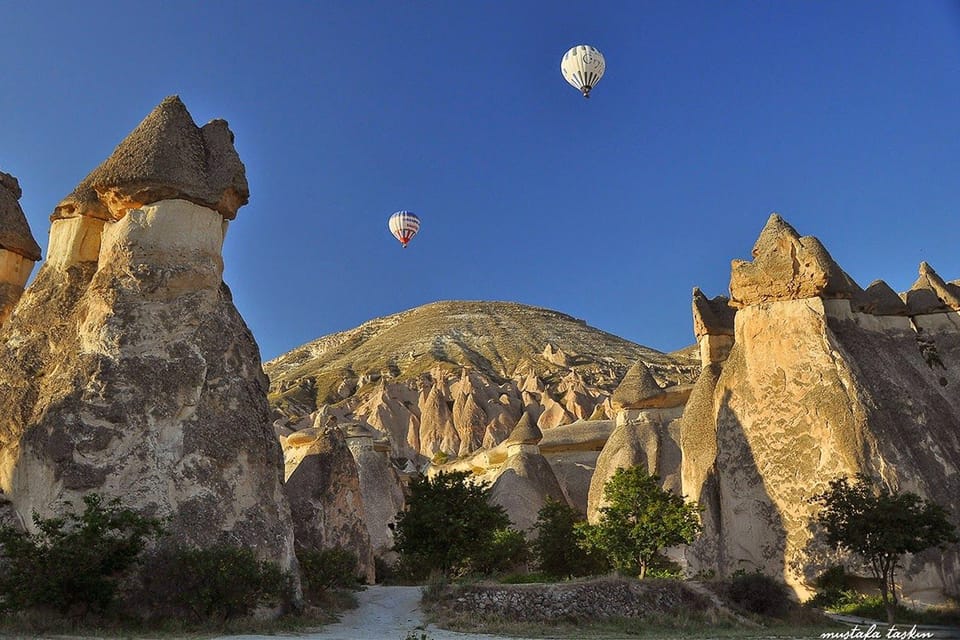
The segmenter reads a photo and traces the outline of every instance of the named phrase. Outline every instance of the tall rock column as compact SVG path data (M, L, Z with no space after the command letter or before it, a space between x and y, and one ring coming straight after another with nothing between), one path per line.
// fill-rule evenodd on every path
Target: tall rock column
M864 473L893 490L913 491L944 506L957 522L960 491L960 397L955 391L960 382L960 288L944 281L927 265L921 265L919 281L900 299L881 281L864 291L838 266L815 237L801 236L780 217L772 214L753 249L753 261L733 261L730 285L731 305L736 308L733 345L715 380L702 377L683 416L684 490L711 496L720 507L709 511L718 530L716 568L725 575L742 568L782 576L802 598L810 594L814 577L829 565L844 561L848 569L859 569L852 559L837 558L813 525L817 507L808 500L834 478ZM936 549L905 559L900 582L904 597L930 603L957 591L960 556L956 547Z
M0 326L1 328L21 296L34 264L41 256L39 247L32 235L23 212L18 201L22 193L18 181L11 175L0 172Z
M147 514L170 518L169 529L180 542L202 546L222 542L248 546L287 569L295 567L291 518L282 490L282 453L272 429L266 395L268 382L260 366L259 350L222 280L222 245L226 224L249 198L245 174L226 121L216 120L199 129L177 96L166 99L53 211L48 258L0 336L0 485L28 527L32 511L44 517L63 513L67 501L79 505L81 495L95 491Z
M696 542L687 549L687 562L691 571L714 570L721 562L720 532L721 528L720 501L718 482L717 455L717 427L714 409L714 394L723 364L733 347L735 310L729 305L729 299L723 295L709 299L697 287L693 291L692 309L694 330L699 346L702 369L683 411L680 430L680 446L682 451L681 474L682 495L701 506L702 533Z

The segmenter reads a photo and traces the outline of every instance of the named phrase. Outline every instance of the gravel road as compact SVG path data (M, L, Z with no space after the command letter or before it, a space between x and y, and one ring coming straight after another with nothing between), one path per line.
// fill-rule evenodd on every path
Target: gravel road
M430 640L517 640L516 638L451 632L426 625L420 607L421 587L393 586L369 586L363 591L357 593L358 607L342 614L341 621L327 626L320 632L282 636L245 635L241 636L224 636L215 640L277 640L284 637L297 638L301 640L404 640L410 635L416 638L425 633Z

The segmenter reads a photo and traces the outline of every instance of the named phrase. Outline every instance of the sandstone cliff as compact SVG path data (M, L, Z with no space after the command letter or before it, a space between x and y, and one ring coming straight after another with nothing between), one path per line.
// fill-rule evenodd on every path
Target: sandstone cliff
M960 517L960 393L960 320L954 286L946 284L928 265L922 265L917 283L903 297L907 304L896 304L884 283L874 283L865 292L841 270L816 238L802 237L778 216L772 215L753 249L753 262L733 261L730 305L737 308L729 356L702 346L705 338L726 334L726 330L706 328L699 337L705 365L682 418L682 492L705 505L705 535L688 555L696 568L716 568L722 573L755 568L784 576L800 594L808 594L812 580L827 562L835 561L809 528L815 509L807 500L835 476L864 472L897 489L914 491L949 508L955 521ZM944 554L934 550L908 560L903 591L910 597L934 601L945 592L956 595L960 578L960 558L955 547Z
M258 347L233 304L222 278L222 244L227 221L247 199L246 178L226 123L220 119L198 128L178 97L167 98L53 211L47 261L18 303L0 337L0 488L28 528L33 511L46 518L61 513L66 503L79 504L82 493L97 492L152 515L170 517L170 529L180 542L201 545L224 542L249 546L288 569L295 567L292 522L282 491L282 452L272 429L266 396L268 381L261 368Z

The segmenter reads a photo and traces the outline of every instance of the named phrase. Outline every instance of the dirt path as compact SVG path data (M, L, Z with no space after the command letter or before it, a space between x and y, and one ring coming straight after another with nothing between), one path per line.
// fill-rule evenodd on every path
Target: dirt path
M357 594L358 608L343 613L340 622L329 625L317 633L265 636L248 635L240 636L225 636L215 640L276 640L282 637L295 637L301 640L404 640L411 636L419 640L421 634L426 634L429 640L518 640L495 636L459 633L438 629L425 624L419 605L421 596L420 587L385 586L372 586Z

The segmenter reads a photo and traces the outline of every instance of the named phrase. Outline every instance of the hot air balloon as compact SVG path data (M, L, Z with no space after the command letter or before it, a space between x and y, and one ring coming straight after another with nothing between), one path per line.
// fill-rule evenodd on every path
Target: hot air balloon
M567 82L580 91L585 98L589 98L590 91L603 76L605 69L605 60L600 51L590 45L576 45L567 51L561 62L561 71Z
M414 213L407 211L398 211L391 216L388 223L389 228L391 232L401 243L404 249L408 243L418 231L420 226L420 219Z

